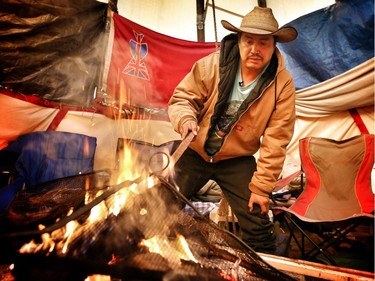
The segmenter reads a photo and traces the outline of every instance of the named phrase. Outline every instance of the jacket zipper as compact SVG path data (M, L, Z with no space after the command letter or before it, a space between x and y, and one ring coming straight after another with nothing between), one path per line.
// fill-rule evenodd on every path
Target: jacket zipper
M237 118L237 120L231 127L230 131L226 134L225 134L221 147L223 146L227 138L227 137L231 132L235 126L235 125L238 121L243 115L252 105L256 101L260 99L267 88L269 88L273 81L277 80L275 79L274 79L265 87L264 88L261 94L248 105L247 109L243 111L241 115ZM222 149L220 147L220 150L218 152ZM213 156L210 157L213 158ZM210 161L212 160L211 158ZM276 79L276 76L275 77Z
M243 115L251 106L254 102L260 99L264 93L270 86L274 81L275 85L275 101L274 110L276 110L276 83L277 77L281 70L280 68L279 70L279 64L278 64L274 78L265 88L264 86L262 93L248 105L247 109L243 111L243 113L238 117L236 122L231 127L230 131L226 134L225 135L221 146L219 150L215 154L219 152L224 144L225 144L227 137L231 132L233 129L233 128L238 121ZM209 162L212 163L213 163L213 161L214 155L210 155L212 156L209 156ZM208 136L207 135L205 141L207 141Z

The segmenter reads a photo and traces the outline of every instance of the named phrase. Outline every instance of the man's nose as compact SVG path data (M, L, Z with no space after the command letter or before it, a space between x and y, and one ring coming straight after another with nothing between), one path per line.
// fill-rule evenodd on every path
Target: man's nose
M257 44L253 44L251 47L250 52L253 54L257 54L255 55L259 54L259 46Z
M252 53L250 54L258 55L259 53L258 49L256 48L252 48L250 52Z

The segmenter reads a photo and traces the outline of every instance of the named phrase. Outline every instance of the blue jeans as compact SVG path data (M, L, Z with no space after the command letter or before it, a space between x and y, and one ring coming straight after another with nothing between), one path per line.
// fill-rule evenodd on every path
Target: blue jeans
M210 179L216 181L221 189L238 220L242 235L242 240L257 252L272 253L275 251L275 236L273 230L273 224L267 215L262 215L259 206L255 204L253 212L250 213L248 205L251 192L248 187L248 185L256 168L256 162L254 156L249 156L230 159L212 163L207 162L194 151L188 148L181 157L175 166L175 175L174 180L182 194L189 199L195 195Z

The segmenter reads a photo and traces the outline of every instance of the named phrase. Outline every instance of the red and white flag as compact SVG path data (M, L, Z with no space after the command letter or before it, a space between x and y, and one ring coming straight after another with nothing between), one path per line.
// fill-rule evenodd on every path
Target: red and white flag
M153 31L135 23L119 15L114 13L113 18L114 36L110 57L110 62L108 72L106 79L106 93L111 97L123 104L131 106L158 109L165 109L174 89L180 81L190 70L195 61L215 51L215 43L207 43L187 41L170 37Z

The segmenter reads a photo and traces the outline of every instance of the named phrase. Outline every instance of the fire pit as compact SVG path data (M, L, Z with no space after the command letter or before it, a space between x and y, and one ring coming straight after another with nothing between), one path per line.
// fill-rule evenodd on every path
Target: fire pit
M111 184L111 180L97 180L103 178L103 172L52 181L53 185L63 189L85 190L86 196L80 195L74 205L74 210L69 209L68 215L62 215L61 211L53 211L60 215L55 222L46 226L35 228L41 222L36 220L25 229L18 225L14 228L7 227L0 235L3 263L14 264L13 274L16 280L72 280L83 281L90 276L101 275L109 276L110 280L297 280L296 276L279 271L262 260L256 253L233 234L220 228L196 210L194 217L182 211L181 205L191 203L171 184L162 176L155 174L143 174L130 180L124 180L118 184Z

